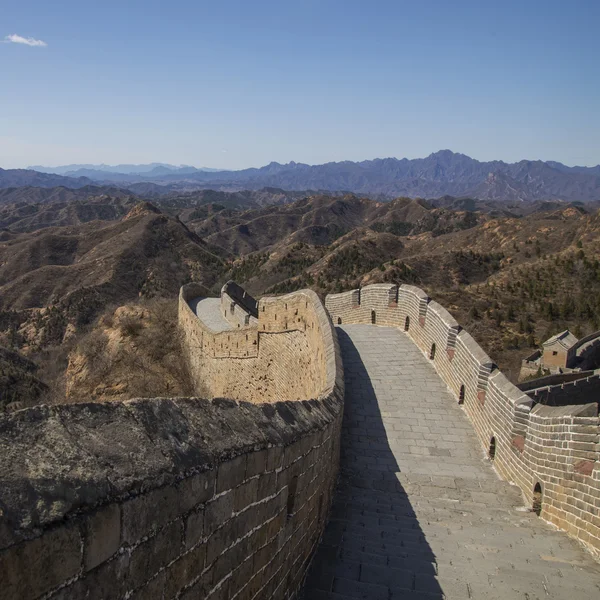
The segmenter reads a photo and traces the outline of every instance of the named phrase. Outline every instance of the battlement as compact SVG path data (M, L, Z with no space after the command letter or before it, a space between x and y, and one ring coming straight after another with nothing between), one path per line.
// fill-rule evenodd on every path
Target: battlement
M221 300L221 308L224 318L235 328L246 327L250 325L255 325L258 315L258 302L240 286L233 281L229 281L222 287L220 296Z
M305 291L278 298L265 298L258 305L256 322L248 327L215 332L195 315L187 302L202 289L192 284L180 290L179 315L198 388L209 390L210 398L138 399L133 401L34 407L0 417L0 598L209 598L293 598L300 587L326 521L337 476L344 387L342 366L336 336L324 307L313 292Z
M335 366L333 362L331 324L328 316L316 294L310 290L304 290L283 296L262 298L256 305L257 315L244 327L215 331L192 311L190 304L202 291L196 284L188 284L181 289L179 300L179 320L188 350L189 360L199 395L210 398L219 397L262 402L319 398L332 389Z
M468 416L481 443L503 477L519 485L528 503L533 506L541 500L541 516L580 540L600 554L600 503L600 431L597 403L562 406L547 406L539 404L509 381L475 341L442 306L428 298L425 292L413 286L383 284L327 296L325 305L335 324L367 323L398 327L405 332L429 359ZM596 378L587 381L550 388L548 394L568 393L569 386L583 394Z

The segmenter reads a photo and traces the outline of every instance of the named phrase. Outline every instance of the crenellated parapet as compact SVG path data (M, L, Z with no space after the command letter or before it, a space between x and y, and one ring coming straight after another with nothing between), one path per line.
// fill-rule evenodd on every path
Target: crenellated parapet
M220 298L221 310L224 318L235 328L246 327L256 324L258 313L258 302L249 293L236 283L232 281L228 281L221 289Z
M179 322L183 333L193 377L199 394L209 397L220 397L261 402L315 398L322 396L322 390L331 388L330 376L336 371L333 363L331 323L328 315L316 294L310 290L303 290L282 296L264 297L256 305L256 315L248 325L222 330L216 331L194 313L190 306L203 289L195 284L189 284L181 288L179 299Z
M436 370L467 414L482 445L489 453L499 473L505 478L519 485L527 502L536 508L540 502L541 516L586 544L600 554L600 430L597 403L565 406L549 406L540 404L510 382L477 343L440 304L431 300L424 291L414 286L379 284L339 294L328 295L325 304L334 324L367 323L397 327L404 331L429 359ZM569 389L567 385L558 390L551 390L555 397ZM573 381L572 388L582 390L589 382L577 384Z

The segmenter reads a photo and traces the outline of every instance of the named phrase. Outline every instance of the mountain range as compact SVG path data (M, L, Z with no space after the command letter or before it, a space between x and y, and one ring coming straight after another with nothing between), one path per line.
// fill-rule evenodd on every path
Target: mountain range
M514 163L499 161L481 162L465 155L443 150L421 159L405 159L388 158L354 162L349 161L313 165L291 162L287 164L271 163L263 167L231 171L212 171L154 163L150 165L119 165L120 172L108 171L106 165L71 165L54 169L64 171L65 175L28 170L0 170L0 188L25 186L80 188L90 184L115 185L141 194L144 188L150 190L153 196L180 191L190 191L207 188L225 191L256 190L268 187L290 190L344 191L382 199L398 197L431 198L447 195L488 200L521 201L525 202L545 200L579 201L587 202L600 200L600 165L593 167L570 167L554 161L545 162L524 160ZM121 171L137 168L138 173ZM69 167L80 167L74 170L63 170Z
M39 165L27 167L28 169L46 173L70 176L92 172L95 174L108 173L112 175L142 175L147 174L151 176L155 176L171 172L176 173L189 173L197 171L215 172L219 170L202 167L197 168L189 165L183 165L177 166L165 163L150 163L148 164L126 164L110 165L102 164L98 165L90 164L73 164L54 167L48 167Z

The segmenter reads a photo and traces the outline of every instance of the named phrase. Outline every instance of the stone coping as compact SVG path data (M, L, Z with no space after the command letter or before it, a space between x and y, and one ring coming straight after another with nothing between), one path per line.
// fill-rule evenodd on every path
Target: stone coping
M314 432L326 429L337 419L343 409L344 384L342 363L336 334L327 313L314 292L306 290L282 297L266 298L262 302L280 302L300 293L311 302L323 336L326 366L326 384L318 398L260 404L226 399L178 398L148 398L117 402L86 403L54 406L42 405L0 415L0 549L39 536L44 528L86 511L173 483L197 473L213 469L219 464L248 452L275 447L286 447ZM180 299L205 289L195 283L181 288Z
M319 400L281 402L270 404L255 404L224 399L178 398L139 399L129 401L49 406L43 405L0 416L0 549L39 535L43 528L77 514L173 483L197 473L214 469L216 465L248 452L277 446L286 447L311 433L325 429L336 419L343 407L343 390L336 389L334 393Z

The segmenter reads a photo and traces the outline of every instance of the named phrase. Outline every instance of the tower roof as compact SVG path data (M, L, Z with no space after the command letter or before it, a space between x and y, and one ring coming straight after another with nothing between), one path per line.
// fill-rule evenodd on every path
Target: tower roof
M544 342L543 343L543 347L548 347L557 344L568 350L577 343L578 339L567 329L553 336Z

